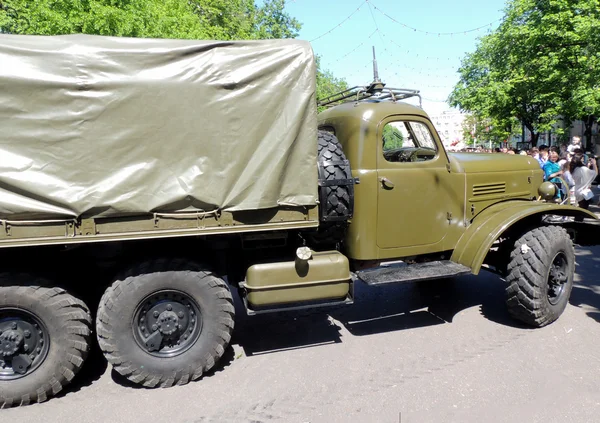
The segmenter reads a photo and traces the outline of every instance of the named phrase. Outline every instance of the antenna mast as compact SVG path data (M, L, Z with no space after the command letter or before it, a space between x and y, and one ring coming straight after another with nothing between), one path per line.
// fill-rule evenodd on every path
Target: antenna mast
M378 71L377 61L376 58L375 48L376 47L372 46L373 60L373 70L374 78L373 82L381 82L379 78Z
M385 85L379 78L377 63L375 51L375 47L372 45L373 57L373 69L374 77L373 81L365 91L370 94L381 93Z

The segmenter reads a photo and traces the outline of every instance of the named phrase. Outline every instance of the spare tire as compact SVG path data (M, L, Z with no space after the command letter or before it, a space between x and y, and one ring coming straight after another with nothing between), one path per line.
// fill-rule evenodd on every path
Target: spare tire
M355 181L352 176L350 164L345 155L341 145L335 135L326 131L318 131L318 160L319 194L320 209L319 213L320 225L318 230L309 234L309 241L315 246L334 245L342 242L345 236L349 219L353 217L354 203L354 185Z

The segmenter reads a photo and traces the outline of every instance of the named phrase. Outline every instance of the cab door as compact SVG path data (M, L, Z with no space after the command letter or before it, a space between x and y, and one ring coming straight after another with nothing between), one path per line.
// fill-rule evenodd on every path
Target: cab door
M449 228L450 210L450 191L447 186L449 169L447 156L434 132L431 122L421 116L391 116L380 123L378 132L379 140L377 163L378 186L377 223L377 243L380 250L389 250L381 253L382 257L390 257L441 251L442 242Z

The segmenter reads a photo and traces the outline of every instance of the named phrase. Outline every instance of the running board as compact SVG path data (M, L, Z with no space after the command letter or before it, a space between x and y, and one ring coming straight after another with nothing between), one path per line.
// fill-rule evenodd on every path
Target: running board
M471 269L460 264L447 260L443 261L435 261L423 263L409 264L401 263L358 272L357 277L370 286L387 284L429 280L456 276L471 273Z

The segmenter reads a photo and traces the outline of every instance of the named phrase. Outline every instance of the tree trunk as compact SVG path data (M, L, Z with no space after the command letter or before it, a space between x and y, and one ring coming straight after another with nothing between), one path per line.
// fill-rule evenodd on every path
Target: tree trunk
M533 132L532 130L531 135L531 147L537 146L538 141L539 137L539 133Z
M593 115L588 115L584 120L583 118L584 128L584 142L583 144L587 150L592 149L592 127L595 121L596 121L596 117Z
M538 139L539 137L539 133L535 132L532 124L528 123L529 122L524 122L523 125L528 129L531 134L531 147L533 147L537 146Z

